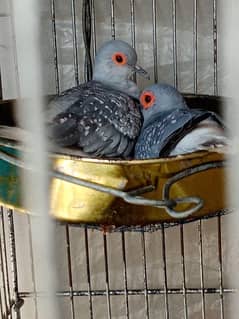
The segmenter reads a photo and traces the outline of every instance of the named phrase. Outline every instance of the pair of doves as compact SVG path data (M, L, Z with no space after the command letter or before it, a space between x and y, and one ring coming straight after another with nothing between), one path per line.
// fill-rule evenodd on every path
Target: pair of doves
M148 159L183 154L218 146L226 145L227 141L221 120L215 113L205 110L189 109L182 95L173 87L167 84L154 84L144 89L142 94L134 81L130 80L133 73L149 78L148 74L144 69L137 65L137 55L133 47L121 40L112 40L105 43L97 52L93 75L93 80L64 91L50 102L46 115L47 125L50 138L57 144L61 146L77 146L84 152L93 156L115 158L125 158L132 156L137 159Z

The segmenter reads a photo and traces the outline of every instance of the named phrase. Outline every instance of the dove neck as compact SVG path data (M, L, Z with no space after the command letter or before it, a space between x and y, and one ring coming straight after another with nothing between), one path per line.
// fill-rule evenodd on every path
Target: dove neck
M140 91L135 82L132 81L127 78L124 78L116 76L112 76L107 77L107 75L102 72L100 73L94 73L93 77L93 81L94 80L101 83L105 86L122 92L137 100L139 100Z
M177 107L165 110L160 110L157 112L154 111L156 110L143 110L143 118L144 116L143 128L148 127L146 126L150 125L156 121L159 122L163 121L168 115L173 113L179 109L185 108L186 109L188 107L180 107L180 108L176 106Z

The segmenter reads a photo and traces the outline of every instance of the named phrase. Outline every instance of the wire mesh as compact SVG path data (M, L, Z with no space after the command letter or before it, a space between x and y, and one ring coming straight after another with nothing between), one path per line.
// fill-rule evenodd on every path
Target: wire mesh
M112 228L110 234L104 232L104 227L95 225L73 225L61 223L57 223L57 227L64 233L64 247L67 265L66 274L67 278L65 288L57 291L57 296L69 304L68 318L76 318L80 316L84 318L116 318L113 297L120 298L121 309L117 309L123 318L155 318L155 314L163 313L163 318L190 318L191 310L189 297L195 295L200 298L196 305L199 309L197 313L198 318L213 318L208 310L207 295L213 295L219 302L215 313L220 314L220 318L225 318L224 296L233 293L235 289L225 285L223 278L223 263L224 253L222 247L222 224L225 218L230 218L228 209L220 212L213 212L212 216L180 222L141 226ZM33 300L32 309L32 318L39 318L37 302L45 293L37 290L36 277L35 271L37 262L34 258L31 239L31 226L28 216L21 216L17 218L26 219L26 227L28 234L29 253L31 262L30 269L31 284L32 289L24 289L22 278L18 278L18 259L22 255L15 250L20 252L22 243L15 236L14 212L1 206L0 239L1 243L0 254L1 283L0 290L0 310L1 318L23 318L22 311L29 299ZM97 12L98 4L93 0L71 1L69 3L71 15L70 20L72 40L74 84L79 84L82 70L79 66L84 63L84 75L86 81L92 77L92 59L100 42L98 27L102 32L102 25L97 19ZM178 23L178 4L177 0L172 0L170 13L171 21L171 65L172 82L176 87L180 87L180 66L179 47L180 41ZM160 1L152 0L150 8L151 23L151 33L154 81L162 80L160 69L161 62L159 37L162 31L159 30L159 21ZM208 251L204 246L206 241L203 227L211 220L218 222L213 234L217 237L217 244L214 248L217 255L217 261L214 286L206 286L205 277L210 271L207 267L206 262ZM62 89L61 81L63 77L59 57L62 53L59 43L59 22L56 10L56 0L51 0L51 5L49 9L51 17L53 56L55 72L55 90L58 94ZM190 92L196 94L200 91L199 82L199 55L198 48L200 44L198 29L199 25L199 10L200 0L194 0L192 15L192 51L191 60L193 68L193 86ZM187 279L187 263L190 258L185 249L186 240L185 229L188 224L197 226L196 238L198 272L199 280L196 285L193 278ZM213 94L218 95L218 54L217 1L213 0L213 12L211 24L211 31L213 71ZM128 37L133 46L139 48L138 41L140 37L140 21L137 20L138 4L136 0L125 0L124 4L128 9L129 13L128 30ZM109 34L112 39L117 38L117 26L119 11L119 4L113 0L106 0ZM119 269L112 269L111 262L112 251L108 248L113 236L119 236L119 246L113 249L119 249ZM140 251L139 262L134 265L135 271L129 277L130 254L134 254L134 249L129 252L130 236L136 236L134 244L135 251ZM168 231L174 227L178 233L179 242L178 249L179 257L174 268L170 255L175 251L173 247L168 245L175 240ZM155 260L150 260L147 240L151 240L156 233L157 243ZM96 257L98 262L103 262L104 270L100 274L100 283L96 285L97 275L92 269L92 262ZM73 259L72 249L73 241L83 242L83 250L79 259ZM156 260L158 275L155 286L149 279L149 270ZM82 62L79 57L82 47L79 42L77 28L83 33L85 58ZM181 297L178 303L179 312L175 315L173 296ZM77 4L82 6L82 26L79 25L77 8ZM83 279L75 285L77 272L86 273ZM175 269L179 276L178 282L172 285L171 276L175 275ZM72 239L71 233L72 229L77 230L78 238ZM91 246L91 238L95 233L95 248ZM97 298L101 298L102 305L98 306ZM155 304L152 300L153 296L159 298ZM144 8L145 3L141 0L140 9ZM115 278L110 278L113 270ZM135 304L133 298L137 298ZM29 277L29 273L24 274ZM19 289L19 280L21 284Z
M141 318L151 318L151 296L164 296L164 318L172 318L172 296L182 296L181 318L189 318L190 305L189 296L196 295L200 296L201 318L207 318L206 311L208 307L205 303L208 295L216 295L219 301L220 318L224 318L224 295L233 293L235 288L224 287L222 277L222 265L223 255L221 251L221 219L227 216L212 219L216 221L216 235L218 239L218 258L216 275L218 284L214 287L205 287L205 268L204 255L208 253L203 246L205 234L202 227L208 220L192 221L190 225L195 224L198 230L198 258L200 283L198 287L192 287L191 279L187 280L187 270L188 256L185 250L185 228L187 224L181 224L174 229L178 231L179 245L179 257L177 263L178 274L182 274L173 287L169 276L172 276L172 265L169 256L174 249L169 247L171 241L177 237L170 235L168 226L161 223L161 230L152 233L144 232L136 232L134 246L136 251L141 252L138 257L142 266L139 272L139 263L133 277L128 278L129 261L131 257L127 252L127 245L130 241L130 233L126 231L111 234L97 231L96 235L99 241L99 235L103 236L102 245L98 245L96 249L102 248L102 252L97 258L102 259L104 271L101 275L102 284L105 283L105 287L101 286L99 290L92 287L96 285L91 265L93 261L92 249L89 245L89 231L92 237L92 231L86 227L82 230L83 237L72 239L76 241L84 240L84 262L72 259L71 250L72 243L71 230L76 227L68 225L58 225L65 238L65 254L67 269L66 289L57 291L57 296L66 299L70 309L70 319L78 316L77 308L78 298L88 297L88 309L84 316L94 318L94 300L98 297L106 297L106 308L103 316L113 319L114 308L113 297L123 297L124 316L129 319L132 315L131 297L144 297L144 302L141 301ZM21 318L21 310L29 299L33 300L32 306L33 308L34 318L38 318L37 305L37 300L46 294L42 291L37 291L34 276L35 263L31 249L29 249L30 259L34 265L30 265L31 273L26 276L32 275L32 289L25 291L19 288L19 283L23 280L18 278L17 255L15 247L20 250L23 243L19 243L15 233L13 217L15 212L1 207L1 263L1 272L4 283L1 287L0 295L2 316L9 314L9 319L14 312L17 318ZM156 289L151 281L149 283L149 269L148 242L154 233L161 242L155 251L160 247L160 256L155 257L161 264L157 271L161 271L162 287ZM118 289L111 287L110 275L114 270L111 265L112 251L107 244L115 234L119 235L120 249L122 253L120 257L122 270L115 280L121 278L122 282L117 283ZM87 289L74 289L75 275L75 269L80 272L86 272L86 277L78 285ZM161 307L160 302L157 307L154 303L154 311ZM28 226L28 216L22 216L18 218L25 218ZM9 235L9 242L6 241L5 232ZM141 283L137 281L139 275L142 279ZM135 280L137 288L133 287ZM27 243L31 248L31 241ZM5 250L8 244L9 250ZM3 259L6 259L3 267ZM9 260L11 265L9 269Z

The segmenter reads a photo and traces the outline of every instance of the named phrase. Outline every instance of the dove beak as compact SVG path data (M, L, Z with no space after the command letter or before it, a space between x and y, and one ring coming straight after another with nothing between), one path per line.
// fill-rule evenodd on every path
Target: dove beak
M133 72L137 73L139 75L144 77L149 80L150 78L150 76L148 72L144 70L141 66L137 65L133 66L132 67Z

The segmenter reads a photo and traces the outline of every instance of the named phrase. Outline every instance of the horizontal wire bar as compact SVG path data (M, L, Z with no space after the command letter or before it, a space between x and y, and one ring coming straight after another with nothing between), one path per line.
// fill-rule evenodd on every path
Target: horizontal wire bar
M73 295L74 297L79 296L79 297L86 296L107 296L108 293L112 296L122 295L123 297L125 294L125 289L120 289L118 290L109 290L109 292L105 290L95 290L90 292L87 290L64 291L60 291L56 292L56 297L70 297ZM168 288L167 290L167 294L175 295L176 294L183 295L184 293L189 294L202 294L202 288L186 288L185 291L181 288ZM128 295L134 296L137 295L145 295L145 289L127 289ZM204 288L204 294L216 294L220 295L222 289L218 288ZM164 289L148 289L148 295L164 295L166 292ZM34 296L34 292L19 292L19 297L24 298L30 298ZM223 288L223 294L230 293L236 293L238 289L232 288ZM38 297L43 297L46 295L42 292L38 292Z

